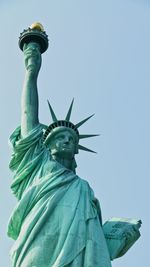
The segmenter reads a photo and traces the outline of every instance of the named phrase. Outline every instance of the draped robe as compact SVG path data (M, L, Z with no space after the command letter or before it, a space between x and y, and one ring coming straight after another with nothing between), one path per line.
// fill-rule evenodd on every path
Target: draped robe
M11 188L13 192L18 199L18 203L11 215L8 227L8 235L15 240L11 253L13 267L111 267L110 257L102 229L100 208L98 200L94 196L93 190L89 186L88 182L80 178L73 172L52 159L49 151L42 142L42 136L43 134L41 124L34 128L27 137L21 138L19 126L10 137L13 151L10 163L10 169L15 172Z

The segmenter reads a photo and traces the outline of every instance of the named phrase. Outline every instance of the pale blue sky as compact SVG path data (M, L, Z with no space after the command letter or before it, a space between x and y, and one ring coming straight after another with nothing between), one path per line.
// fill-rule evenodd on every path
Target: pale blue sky
M0 143L1 151L0 208L1 213L0 224L0 267L11 267L9 259L9 251L12 243L6 235L6 228L8 219L16 201L9 189L12 177L8 167L10 156L8 145L8 137L13 129L20 123L20 98L24 72L22 52L18 48L18 37L21 31L35 21L39 21L44 25L50 40L49 50L43 55L43 63L38 82L40 101L40 121L46 124L50 124L50 118L46 100L49 99L59 117L63 119L73 96L75 100L72 121L75 123L89 115L95 113L94 117L81 128L81 133L101 133L99 137L81 142L99 153L95 155L82 152L77 157L79 176L88 180L101 204L104 221L113 216L141 218L143 222L141 231L142 237L125 256L113 262L112 267L135 267L148 266L149 238L149 224L150 218L149 214L150 168L149 160L150 156L150 128L149 124L150 104L150 1L136 0L54 0L36 1L32 0L20 1L0 1L0 22L1 28L0 57L1 61L0 68L1 77L0 82L0 96L1 136Z

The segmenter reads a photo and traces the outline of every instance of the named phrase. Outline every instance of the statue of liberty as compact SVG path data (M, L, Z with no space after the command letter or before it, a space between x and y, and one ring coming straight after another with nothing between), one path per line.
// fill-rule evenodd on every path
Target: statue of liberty
M111 267L111 259L109 248L102 224L101 212L99 202L95 197L93 191L87 182L81 178L76 174L76 165L75 156L80 149L93 152L91 150L84 147L79 144L80 139L95 136L95 135L79 134L79 127L87 121L91 116L76 124L74 124L70 121L73 103L73 100L64 120L59 120L55 114L49 102L48 103L52 119L52 123L47 127L39 122L38 111L39 102L38 98L37 81L38 76L41 65L41 54L48 48L48 43L47 36L42 26L38 23L21 33L20 43L20 47L23 51L26 71L21 103L21 124L11 135L10 140L12 147L12 157L10 163L10 168L14 173L14 177L11 186L12 191L19 201L11 216L8 227L8 235L15 240L11 253L13 267Z

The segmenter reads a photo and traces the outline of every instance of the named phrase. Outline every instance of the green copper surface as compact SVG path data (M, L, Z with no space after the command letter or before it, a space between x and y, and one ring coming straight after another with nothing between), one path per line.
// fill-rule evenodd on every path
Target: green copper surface
M32 36L32 32L30 31L31 42L23 44L23 48L25 65L26 70L21 102L21 126L15 129L10 138L12 150L12 156L9 167L14 173L14 177L11 186L12 192L17 197L18 202L10 218L8 228L8 235L15 240L14 244L11 251L12 267L111 267L111 259L118 257L127 250L127 243L130 246L132 242L127 240L125 245L121 239L122 251L116 246L116 242L109 242L112 222L106 225L102 226L101 211L99 201L95 198L94 193L88 183L76 174L76 167L75 154L77 154L79 148L86 151L95 152L80 145L79 139L91 137L95 135L79 135L77 128L88 120L91 116L75 125L70 122L73 100L64 121L58 121L56 116L49 103L49 106L53 121L57 125L51 124L50 127L54 127L53 135L46 144L43 140L44 134L49 128L39 122L38 113L38 100L37 81L38 75L41 65L41 47ZM131 235L133 229L129 228L126 232L126 236ZM38 36L44 33L39 30ZM34 29L37 31L40 23ZM66 124L60 125L65 122Z

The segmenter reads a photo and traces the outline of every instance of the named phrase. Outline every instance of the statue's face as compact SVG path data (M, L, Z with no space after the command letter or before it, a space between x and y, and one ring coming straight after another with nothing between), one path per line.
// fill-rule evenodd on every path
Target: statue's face
M52 155L56 155L61 157L64 158L72 159L74 157L76 149L77 143L76 145L76 141L74 137L70 132L66 130L62 130L54 135L52 140L51 141L49 147L50 145L50 150Z

